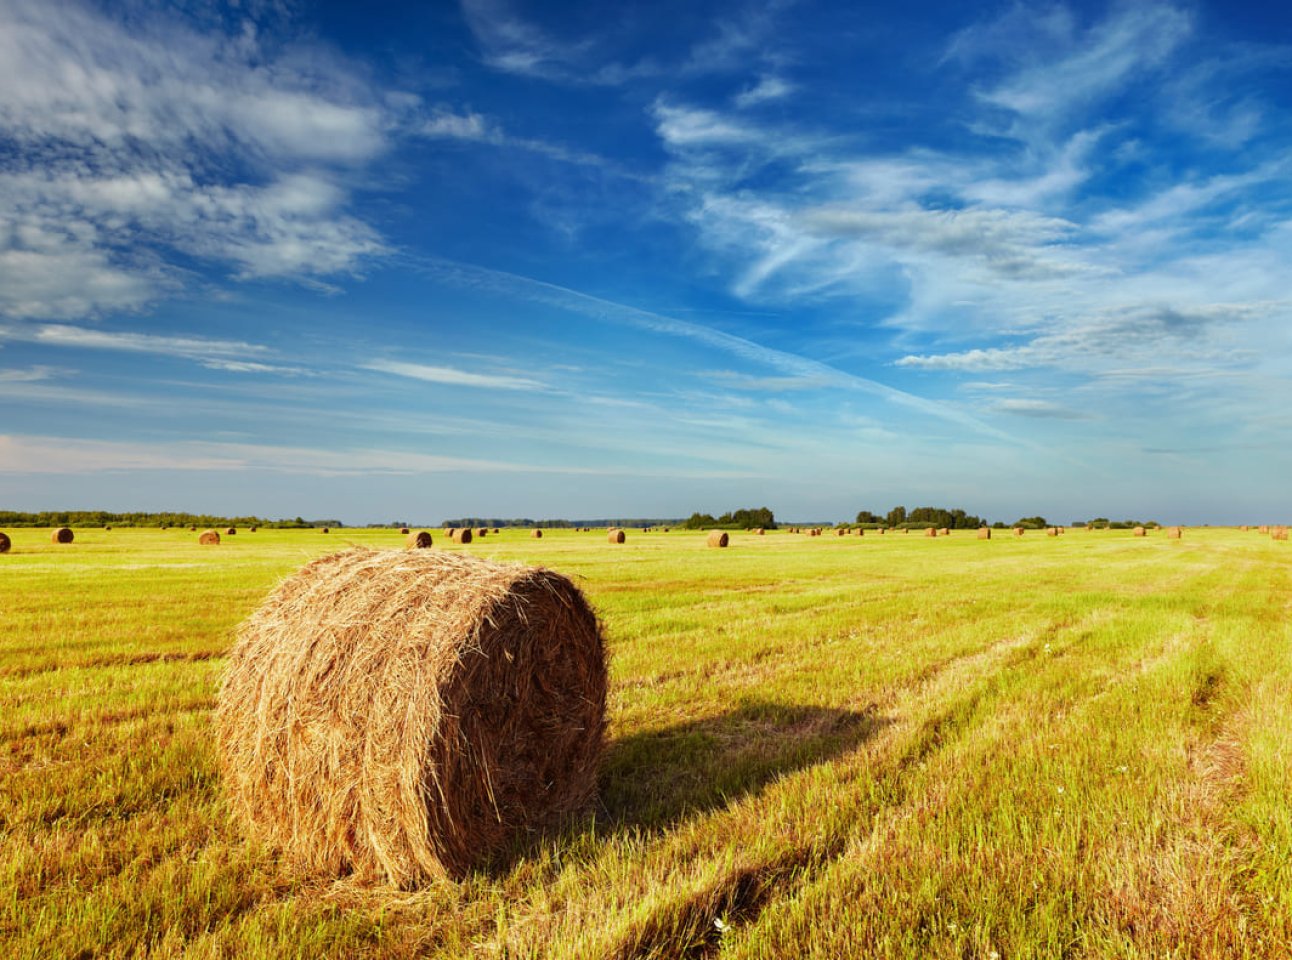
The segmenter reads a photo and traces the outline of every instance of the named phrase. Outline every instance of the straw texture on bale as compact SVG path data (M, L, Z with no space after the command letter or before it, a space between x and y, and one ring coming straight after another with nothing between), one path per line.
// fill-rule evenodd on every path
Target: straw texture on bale
M1058 532L1057 528L1053 527L1048 527L1046 531L1047 536L1058 537Z
M456 532L457 528L448 527L450 528L445 528L444 533L446 537L452 539Z
M1170 539L1182 539L1182 528L1177 526L1176 526L1166 528L1166 536Z
M1271 529L1270 535L1272 539L1284 541L1288 540L1288 528L1285 526L1277 526Z
M724 548L728 546L729 540L728 532L723 531L712 531L708 534L707 543L708 547Z
M532 530L531 535L532 538L538 539L543 537L543 530L535 528L537 529Z
M1025 533L1025 529L1021 527L1014 527L1013 532L1014 536L1018 537L1022 537Z
M977 535L978 539L991 539L992 533L991 529L987 527L982 527L978 529Z
M836 531L836 535L840 537L846 536L847 532L846 528L838 528Z
M72 530L65 527L54 529L51 534L51 542L58 544L65 544L74 542L74 534Z
M936 528L929 527L931 528L926 528L925 533L926 537L937 537L937 532Z
M455 529L452 535L452 542L460 544L468 544L472 542L473 538L472 530L468 528L463 528L459 529Z
M202 532L199 537L199 544L204 545L219 545L221 541L220 534L215 529L209 529Z
M1141 526L1137 526L1133 528L1133 536L1138 537L1146 537L1146 529Z
M232 808L249 833L279 850L296 870L311 875L381 881L409 890L439 877L460 877L527 831L554 827L592 800L605 727L606 659L599 622L571 581L551 571L432 551L379 551L357 548L314 561L283 583L241 627L222 682L216 713L217 741Z
M420 531L415 534L410 534L407 539L406 544L407 548L412 549L426 549L432 547L433 543L432 535L427 531Z
M856 535L860 537L864 537L865 533L864 529L859 527L856 531Z
M12 542L10 538L7 534L0 532L0 554L9 552L12 546Z
M626 537L624 531L620 529L610 529L608 532L608 542L612 544L621 544L625 542Z

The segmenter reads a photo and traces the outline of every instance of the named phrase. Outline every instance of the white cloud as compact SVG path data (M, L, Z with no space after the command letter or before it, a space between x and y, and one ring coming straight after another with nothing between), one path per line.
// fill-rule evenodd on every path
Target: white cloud
M733 101L738 108L746 109L767 102L783 99L795 91L796 87L779 76L772 75L762 77L754 86L746 88L736 95Z
M60 324L14 325L0 325L0 342L11 341L39 344L44 346L157 354L193 359L198 359L257 356L268 352L266 347L241 341L225 340L200 337L167 336L130 332L117 332Z
M36 365L26 368L18 368L0 369L0 383L29 383L49 380L60 374L59 368L41 365Z
M447 367L396 361L377 360L360 365L365 369L428 382L448 385L507 390L543 390L547 387L542 383L533 379L506 375L483 374Z

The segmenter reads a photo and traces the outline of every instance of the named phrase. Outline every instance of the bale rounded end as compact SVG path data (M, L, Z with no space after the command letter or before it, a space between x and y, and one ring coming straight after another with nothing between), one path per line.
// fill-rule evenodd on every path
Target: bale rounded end
M410 549L426 549L432 547L433 543L432 535L426 531L419 531L418 533L408 535L406 546Z
M10 551L12 546L12 542L10 538L7 534L0 532L0 554L6 553Z
M213 529L208 529L200 534L198 543L202 545L219 545L221 541L220 533Z
M608 531L608 542L612 544L621 544L625 542L626 536L624 531L620 529L612 529Z
M57 544L66 544L74 542L74 534L72 530L65 527L61 527L52 531L51 536L51 542Z
M543 536L543 531L540 529L534 529L531 533L531 538L537 539L541 539Z
M707 546L714 548L726 548L729 543L729 536L727 532L723 531L713 531L709 533L707 540Z
M455 529L452 535L452 542L460 544L470 544L473 539L473 533L471 529L461 528L463 529Z

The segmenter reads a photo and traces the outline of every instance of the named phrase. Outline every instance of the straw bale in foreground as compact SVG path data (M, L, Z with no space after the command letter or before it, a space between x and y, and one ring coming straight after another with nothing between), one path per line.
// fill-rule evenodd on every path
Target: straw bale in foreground
M587 806L594 794L605 725L606 659L599 623L572 582L552 571L433 551L376 551L358 548L316 560L283 583L241 627L226 669L216 709L216 736L232 809L249 833L283 853L288 865L309 875L381 880L407 890L443 876L460 877L527 831L554 826Z
M1271 529L1270 535L1272 539L1284 541L1288 540L1288 528L1285 526L1276 526Z

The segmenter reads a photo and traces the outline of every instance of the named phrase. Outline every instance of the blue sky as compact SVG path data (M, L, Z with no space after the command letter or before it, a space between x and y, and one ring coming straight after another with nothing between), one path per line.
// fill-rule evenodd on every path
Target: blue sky
M428 4L88 4L0 0L0 504L10 508L180 509L335 517L351 522L459 516L672 516L764 504L788 518L848 518L861 509L948 504L1003 521L1038 513L1063 521L1103 515L1192 523L1287 519L1292 468L1292 16L1267 4L892 4L886 12L843 2L544 4L491 0Z

